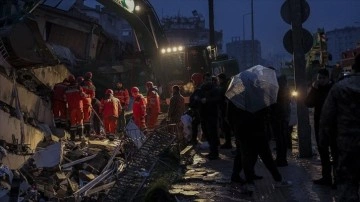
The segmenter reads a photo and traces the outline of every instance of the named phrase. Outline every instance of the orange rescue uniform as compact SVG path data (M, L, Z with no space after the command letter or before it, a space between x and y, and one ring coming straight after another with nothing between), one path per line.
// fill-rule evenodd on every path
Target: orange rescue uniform
M147 127L151 129L153 129L155 126L157 122L158 116L160 112L160 99L159 95L155 89L154 88L150 88L148 91L147 96L147 104L146 108L147 118Z
M115 134L117 128L117 124L118 118L121 113L122 109L120 102L121 101L112 95L107 99L103 99L101 102L101 111L103 116L103 120L105 132L107 134L111 134L109 133Z
M78 129L82 129L83 127L83 98L87 96L86 95L83 91L82 87L81 87L76 84L74 85L69 86L65 92L65 99L67 103L69 113L70 117L70 131L75 131Z
M54 120L56 127L64 127L66 124L67 119L66 104L65 99L64 101L65 92L69 84L69 83L64 81L54 85L53 89L52 100L52 108Z
M84 93L88 95L88 96L83 98L83 106L84 120L85 134L89 135L90 131L90 120L92 112L91 106L91 102L94 97L95 99L95 87L92 82L91 80L84 80L81 85L84 91Z
M133 111L133 116L135 124L142 130L146 128L145 115L146 117L146 100L143 95L139 94L135 97L134 96Z

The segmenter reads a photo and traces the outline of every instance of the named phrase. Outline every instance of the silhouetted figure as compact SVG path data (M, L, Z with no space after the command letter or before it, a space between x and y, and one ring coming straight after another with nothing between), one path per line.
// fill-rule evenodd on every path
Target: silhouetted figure
M321 116L320 125L320 134L319 139L321 148L331 148L334 160L334 164L337 165L337 171L336 182L339 189L339 201L360 201L359 193L360 171L360 110L359 106L360 100L360 53L355 58L355 62L352 67L353 74L339 81L332 87L324 104Z
M329 78L329 74L328 70L324 69L319 69L316 81L314 81L308 94L305 100L305 105L310 108L314 107L314 123L315 137L321 162L322 168L322 178L312 181L316 184L323 185L327 185L332 186L332 179L330 157L329 148L323 148L319 143L319 124L321 113L322 108L326 98L333 84Z
M277 166L282 167L288 165L287 158L288 140L288 136L290 112L290 93L289 89L287 85L287 79L285 75L281 75L278 79L279 88L277 96L277 102L271 106L272 110L271 113L272 121L271 119L273 132L276 139L276 162Z
M226 110L228 99L226 99L225 94L227 90L229 84L229 80L224 73L222 73L218 75L219 87L219 92L221 97L220 100L219 104L220 114L220 127L221 131L225 138L225 142L224 144L220 146L220 148L225 149L230 149L232 148L231 135L231 127L228 121L225 119L226 115Z

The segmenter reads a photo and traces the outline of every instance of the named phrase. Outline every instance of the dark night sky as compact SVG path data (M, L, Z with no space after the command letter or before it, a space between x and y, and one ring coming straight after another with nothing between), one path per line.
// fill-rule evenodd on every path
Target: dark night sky
M283 21L280 15L280 8L285 0L254 0L254 34L256 39L261 40L263 57L266 58L272 54L280 54L289 55L283 47L282 42L283 36L287 30L292 28ZM302 26L307 29L312 33L316 32L317 28L323 28L328 31L338 28L343 28L347 26L360 26L360 0L307 0L310 6L310 15L308 19ZM231 41L234 36L242 38L243 16L251 11L251 0L214 0L215 30L223 30L224 48L226 43ZM169 16L179 15L184 16L191 16L193 9L204 15L208 27L208 0L149 0L157 12L159 18ZM251 18L249 14L244 17L245 23L245 39L251 39ZM86 0L85 3L90 3L94 5L95 0Z

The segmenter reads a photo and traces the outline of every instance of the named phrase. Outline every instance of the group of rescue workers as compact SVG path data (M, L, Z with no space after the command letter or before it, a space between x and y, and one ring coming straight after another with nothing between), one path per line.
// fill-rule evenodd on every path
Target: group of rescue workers
M55 126L59 128L63 128L69 130L71 140L75 140L76 136L83 137L94 137L102 139L106 137L113 138L115 134L124 131L126 126L125 112L129 109L130 97L128 90L124 87L122 82L117 82L114 89L106 89L104 97L100 100L96 98L96 88L92 81L92 72L86 72L84 76L80 76L76 78L71 74L61 82L54 85L52 97L52 108ZM138 87L132 87L130 93L133 98L132 109L133 121L141 130L152 129L155 127L160 111L160 98L156 88L151 81L146 82L147 93L146 98L141 94ZM104 128L104 133L100 130Z

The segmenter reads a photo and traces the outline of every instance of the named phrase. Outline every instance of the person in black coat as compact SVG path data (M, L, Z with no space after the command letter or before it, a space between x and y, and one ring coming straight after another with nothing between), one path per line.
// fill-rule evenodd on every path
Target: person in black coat
M224 118L226 115L226 108L228 100L225 95L226 92L229 84L229 80L224 73L222 73L217 76L218 77L219 85L218 85L220 96L221 96L219 105L220 113L220 127L221 131L225 138L225 143L219 147L222 149L231 149L232 147L231 137L232 133L231 126L230 126L228 121Z
M204 121L200 124L204 124L206 139L208 141L210 149L209 153L206 157L211 160L218 159L219 157L218 147L220 143L218 132L218 120L219 116L218 109L221 97L218 89L216 85L212 80L210 73L206 73L204 76L204 83L201 87L201 95L200 100L201 104L200 111L200 118Z
M310 108L314 108L314 123L315 137L321 162L322 168L322 178L313 181L314 184L325 185L332 185L331 169L330 156L328 148L322 148L319 141L319 126L322 107L333 84L330 80L329 75L329 71L325 69L320 69L318 72L316 81L313 82L309 92L305 100L305 105Z
M271 119L272 117L271 123L274 135L276 139L276 163L278 167L283 167L288 165L287 160L288 136L289 134L288 129L290 114L290 91L287 85L287 79L285 75L281 75L278 79L279 88L277 96L277 102L271 106Z

